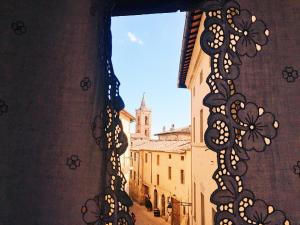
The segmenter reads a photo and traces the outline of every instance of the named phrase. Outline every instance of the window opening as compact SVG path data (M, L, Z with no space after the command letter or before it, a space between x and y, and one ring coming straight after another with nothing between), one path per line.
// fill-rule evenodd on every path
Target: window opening
M171 172L173 172L171 170L173 169L170 167L168 167L168 179L171 180L172 176Z

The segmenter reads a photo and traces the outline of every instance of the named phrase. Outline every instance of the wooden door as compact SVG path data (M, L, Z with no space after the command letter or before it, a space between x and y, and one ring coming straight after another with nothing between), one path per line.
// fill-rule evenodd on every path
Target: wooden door
M171 199L172 203L172 225L180 225L180 202L174 198Z

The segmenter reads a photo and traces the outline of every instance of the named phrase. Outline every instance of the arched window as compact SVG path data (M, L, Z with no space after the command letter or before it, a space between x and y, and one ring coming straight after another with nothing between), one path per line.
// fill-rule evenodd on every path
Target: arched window
M149 117L145 116L145 125L148 125L148 118Z

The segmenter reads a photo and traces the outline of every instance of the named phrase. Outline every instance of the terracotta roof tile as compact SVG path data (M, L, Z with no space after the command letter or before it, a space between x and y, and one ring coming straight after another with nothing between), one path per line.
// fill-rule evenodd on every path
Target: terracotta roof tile
M171 152L182 153L186 151L191 149L191 142L189 141L183 140L185 141L171 141L153 140L135 140L137 141L133 141L131 149L134 150L145 150L158 151Z

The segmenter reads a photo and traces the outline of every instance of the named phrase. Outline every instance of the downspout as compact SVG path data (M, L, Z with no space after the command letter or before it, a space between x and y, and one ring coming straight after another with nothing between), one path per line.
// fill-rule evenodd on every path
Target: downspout
M152 183L152 152L150 152L151 158L151 185Z
M138 178L137 176L138 180L138 187L139 185L139 181L140 177L139 179L140 175L139 173L140 163L140 152L138 152Z

